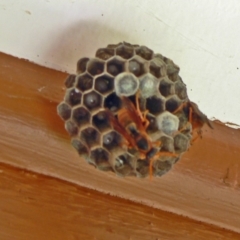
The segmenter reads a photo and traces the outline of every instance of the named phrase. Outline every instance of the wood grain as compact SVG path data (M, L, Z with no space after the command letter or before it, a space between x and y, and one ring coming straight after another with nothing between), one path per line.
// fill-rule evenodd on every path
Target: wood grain
M167 175L161 178L156 178L151 181L147 179L127 178L120 178L109 172L102 172L93 168L80 158L70 144L70 138L65 131L62 122L56 113L56 106L62 100L64 93L63 83L67 74L42 67L4 54L0 54L0 162L47 175L88 188L150 206L154 209L158 209L180 215L240 233L240 199L239 186L240 176L239 172L240 154L240 131L230 128L218 123L214 123L214 131L204 127L203 139L198 139L190 149Z
M220 240L229 239L234 240L240 238L239 234L185 218L174 214L168 213L126 200L104 194L56 179L31 172L0 164L0 208L1 212L0 225L0 239L5 240L19 240L34 239L38 240L69 239L93 239L104 240L108 239L123 240L128 239L145 240L192 239L198 240L203 239Z

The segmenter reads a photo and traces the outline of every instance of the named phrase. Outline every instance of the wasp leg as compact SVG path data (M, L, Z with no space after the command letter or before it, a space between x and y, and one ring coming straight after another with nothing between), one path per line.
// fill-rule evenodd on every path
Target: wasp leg
M185 102L181 104L180 105L177 109L172 112L174 114L178 112L184 108L184 106L185 108L188 102Z
M182 131L186 130L186 127L187 125L189 121L192 126L192 117L193 111L191 107L189 107L188 121L187 122L182 128L178 130L178 132L182 132ZM186 107L186 106L188 102L185 102L181 104L180 105L176 110L174 110L173 114L174 114L180 111L185 107Z
M153 162L158 159L159 159L160 156L168 156L177 157L178 155L179 154L168 152L158 152L155 156L150 159L149 168L149 172L150 180L152 180L153 170Z
M149 111L150 110L146 110L142 113L140 109L139 102L139 97L140 91L138 90L135 96L136 96L136 100L135 98L136 104L136 110L141 120L145 130L149 125L150 124L147 118L146 117Z
M191 106L187 109L189 109L188 117L188 121L182 128L178 130L178 132L182 132L187 129L188 122L189 124L190 123L192 127L193 125L193 108ZM182 108L186 106L186 102L182 104L174 111L174 113L179 111L183 109ZM198 136L196 137L199 138L197 137L202 135L200 134L202 133L198 132ZM195 139L191 141L191 143L195 141L196 139ZM192 131L194 130L193 128Z
M146 118L148 117L146 117L149 111L150 110L145 110L143 114L143 118L142 123L143 121L144 129L146 130L150 123L150 121Z
M152 143L154 147L160 147L162 143L159 139L158 141L156 141Z
M202 138L202 130L200 129L197 130L197 135L191 140L191 144L193 144L199 137Z
M197 136L195 137L191 140L191 144L196 141L199 137L202 138L202 130L199 128L197 131ZM193 108L191 107L189 107L189 121L193 127L193 116L192 118L193 114ZM192 131L194 130L196 129L192 129Z
M198 137L202 138L202 132L200 128L196 127L194 127L194 121L193 116L194 110L192 106L191 108L191 104L188 108L189 112L188 115L188 122L179 130L177 131L181 132L187 129L186 128L186 127L189 122L192 126L192 134L197 128L197 136L195 137L191 140L191 144L198 139ZM186 106L188 102L186 102L182 104L172 113L175 113L181 110L185 107L186 107Z
M139 90L138 90L135 96L136 107L137 113L138 111L139 116L143 122L144 118L140 109L139 102Z
M139 97L140 91L138 90L135 96L136 107L137 113L138 111L139 116L144 123L146 119L146 115L148 112L148 110L144 111L144 113L141 112L139 104Z
M192 139L190 143L191 143L191 146L199 137L199 135L196 136Z
M130 143L127 141L121 141L119 144L120 147L124 149L133 149L134 148L131 143Z

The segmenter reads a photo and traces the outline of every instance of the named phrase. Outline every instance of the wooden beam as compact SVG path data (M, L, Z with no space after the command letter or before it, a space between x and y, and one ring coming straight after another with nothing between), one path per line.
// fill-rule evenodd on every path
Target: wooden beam
M1 212L0 225L0 239L14 239L21 240L34 239L38 240L69 239L100 239L98 240L114 239L118 240L129 239L143 240L154 239L164 240L169 239L182 239L186 240L199 239L223 240L227 239L236 240L240 238L240 234L195 221L194 220L145 206L141 204L104 194L56 179L5 165L0 163L0 208Z
M70 138L64 130L63 123L56 113L56 106L62 100L64 93L63 83L67 74L35 65L35 64L0 53L0 154L0 162L5 163L46 175L51 176L108 194L134 201L154 208L184 216L200 221L240 233L240 195L239 188L240 176L239 172L240 154L240 131L215 122L213 131L207 128L203 129L203 139L197 140L194 144L170 172L161 178L155 178L152 182L148 179L126 178L120 178L109 172L102 172L93 168L80 158L70 144Z

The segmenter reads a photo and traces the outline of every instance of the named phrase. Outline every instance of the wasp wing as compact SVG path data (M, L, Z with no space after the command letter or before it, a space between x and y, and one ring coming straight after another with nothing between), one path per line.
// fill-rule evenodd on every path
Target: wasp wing
M115 130L125 138L125 139L132 147L136 145L134 143L134 139L132 139L132 138L123 126L119 123L117 119L114 115L110 110L108 110L106 111L107 117L110 123L114 130Z
M137 112L136 108L130 99L126 97L123 97L121 98L122 102L122 107L126 109L129 115L131 120L135 123L138 129L142 131L146 131L145 130L142 123L141 119L139 115L140 113Z
M192 108L194 113L205 123L211 128L213 129L212 123L210 122L206 115L202 113L198 107L198 105L196 103L189 101L189 104Z

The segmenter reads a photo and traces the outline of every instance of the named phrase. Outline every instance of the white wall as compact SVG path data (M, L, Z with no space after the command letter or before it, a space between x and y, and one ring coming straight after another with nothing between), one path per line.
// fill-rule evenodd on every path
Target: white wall
M174 60L181 68L180 74L187 85L189 98L198 104L201 110L211 118L216 118L223 122L230 122L240 125L240 0L219 0L215 1L203 0L84 0L0 0L0 51L35 62L42 65L71 73L75 72L76 61L80 58L86 56L93 57L97 48L104 47L108 44L123 41L144 45Z

